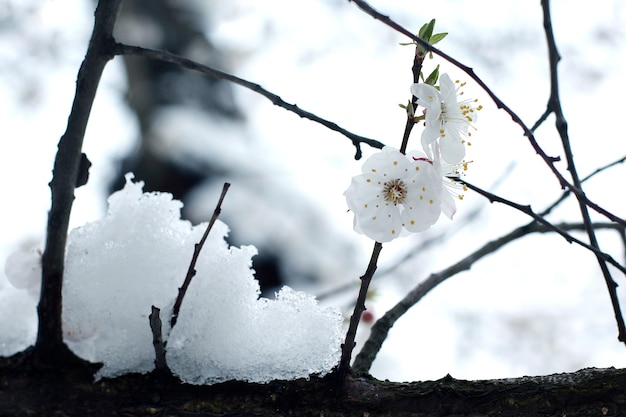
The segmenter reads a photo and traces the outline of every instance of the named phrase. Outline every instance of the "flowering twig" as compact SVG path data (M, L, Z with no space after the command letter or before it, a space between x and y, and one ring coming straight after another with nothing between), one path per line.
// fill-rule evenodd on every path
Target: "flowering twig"
M505 235L484 245L479 249L457 263L438 273L432 274L424 281L419 284L397 304L376 321L371 330L370 336L355 359L352 369L357 373L364 373L368 372L391 328L397 320L434 288L447 279L462 271L467 270L476 262L484 257L493 253L508 244L531 233L541 233L554 232L558 230L565 232L584 229L584 224L579 223L573 224L568 223L552 225L545 220L546 216L572 193L567 189L560 197L537 216L549 224L541 224L537 218L525 225L517 228ZM486 197L492 202L496 201L505 204L509 203L525 212L531 207L516 204L471 185L472 189ZM626 235L624 227L615 223L594 223L594 229L616 229L621 237L626 253ZM581 180L584 182L611 167L626 161L626 157L621 158L595 170ZM614 262L617 267L624 271L624 267ZM601 253L601 256L611 257L607 254ZM579 242L585 247L585 242ZM398 264L404 262L399 260ZM416 253L421 251L412 251ZM590 246L588 249L593 250Z
M568 181L558 170L554 164L561 159L558 157L549 157L539 145L534 136L532 130L528 128L521 118L496 95L474 71L471 67L465 65L449 55L420 38L387 16L379 12L369 5L366 1L360 0L347 0L354 3L363 11L370 16L409 38L427 50L439 56L452 64L464 72L482 88L490 97L497 107L505 111L512 119L515 123L521 127L525 135L533 148L540 156L548 166L558 180L562 188L568 188L581 199L590 207L611 220L620 224L626 227L626 220L616 216L587 198L582 191Z
M351 355L355 345L355 339L358 326L362 313L366 310L365 301L370 282L377 268L377 263L379 255L382 249L382 243L375 242L370 261L364 275L360 277L361 284L359 293L349 325L345 340L342 346L342 352L340 362L337 371L337 373L341 379L346 376L350 368Z
M374 148L380 149L384 146L383 142L357 135L341 127L335 123L320 117L313 113L303 110L295 104L287 103L279 96L265 89L258 84L246 80L178 55L163 51L154 50L136 46L132 46L118 43L115 47L115 55L136 55L173 64L237 84L261 95L269 100L275 105L292 112L303 118L309 119L343 135L351 140L356 149L355 156L356 161L362 158L361 144L366 144Z
M399 151L405 155L408 144L409 137L412 130L415 124L415 119L414 114L407 114L407 119L401 145ZM424 57L423 55L419 53L419 48L416 46L414 61L412 68L413 79L413 83L419 83ZM411 101L411 108L414 109L417 107L417 98L414 96L412 96Z
M231 183L224 183L224 185L220 197L213 214L201 239L200 242L194 245L194 251L185 279L183 285L179 288L179 292L173 308L172 315L170 321L170 332L176 324L182 302L192 279L196 273L195 266L201 250L209 234L209 233L221 212L221 206Z

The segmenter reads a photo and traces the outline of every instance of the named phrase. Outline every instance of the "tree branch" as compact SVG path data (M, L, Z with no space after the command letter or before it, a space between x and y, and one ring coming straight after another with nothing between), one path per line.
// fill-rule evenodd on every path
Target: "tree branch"
M544 18L543 23L547 41L550 67L551 91L547 108L555 114L556 120L556 127L562 142L569 170L574 185L579 192L575 194L579 203L579 207L591 247L600 250L599 243L597 239L586 203L586 198L583 190L582 183L578 175L568 134L567 123L563 113L559 94L557 65L561 58L557 49L552 27L549 0L541 0ZM626 345L626 327L616 290L617 284L612 277L607 265L607 260L597 252L594 251L608 290L618 329L618 339Z
M75 95L66 130L59 142L51 181L49 185L51 190L51 207L48 217L46 243L42 258L42 285L38 310L39 324L34 353L41 364L53 365L59 361L60 354L72 354L63 342L62 325L62 291L65 251L71 210L74 197L74 189L80 182L80 169L83 139L101 75L107 62L114 56L112 52L115 44L112 33L121 0L100 0L96 9L94 27L86 55L78 72Z
M350 367L351 356L355 345L355 339L358 326L362 313L366 310L365 301L370 282L377 268L377 263L379 255L382 249L382 243L375 242L370 261L365 273L361 278L361 286L350 322L345 341L342 345L342 353L337 373L341 381L346 377Z
M620 264L608 254L595 247L580 240L546 220L542 215L535 213L533 209L528 205L522 205L503 198L475 186L461 179L462 183L472 190L487 198L491 202L496 202L504 204L526 214L531 217L536 221L565 238L568 243L575 243L592 252L604 261L610 263L621 271L626 275L626 267Z
M201 250L208 237L210 231L215 223L221 212L221 206L231 183L224 183L224 185L218 202L208 225L199 243L194 246L194 251L183 285L179 288L179 292L173 308L172 315L170 319L170 333L176 323L182 302L192 279L196 273L195 266Z
M320 124L349 138L352 142L356 149L355 155L355 159L359 160L362 156L361 144L364 143L374 148L381 149L385 144L376 140L357 135L339 126L335 123L320 117L313 113L304 110L293 104L285 102L280 96L270 92L259 85L208 66L196 62L187 58L164 51L153 50L136 46L132 46L123 44L116 44L115 51L115 55L136 55L151 59L167 62L220 79L226 80L255 92L270 100L273 104L296 114L302 118L305 118Z
M149 323L153 337L153 345L155 353L155 368L157 372L165 373L167 374L171 373L167 365L165 343L162 337L162 322L160 316L160 309L153 305L151 308L151 313L149 316Z

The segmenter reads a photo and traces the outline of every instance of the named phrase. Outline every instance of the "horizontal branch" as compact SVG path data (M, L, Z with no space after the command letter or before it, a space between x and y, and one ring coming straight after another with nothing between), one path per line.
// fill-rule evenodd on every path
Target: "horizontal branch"
M572 373L543 376L475 381L458 380L448 375L439 380L407 383L397 383L366 378L348 378L338 391L330 379L310 378L291 381L271 381L265 384L256 384L234 381L208 386L181 384L176 378L163 378L155 374L129 374L113 379L103 379L94 383L92 373L66 372L30 373L20 369L7 369L0 357L0 383L3 388L2 411L13 417L23 417L35 415L102 416L160 416L179 417L202 416L254 416L258 417L297 416L323 416L346 417L380 416L431 417L456 416L490 416L509 417L532 416L623 416L626 408L626 370L606 369L585 369Z
M184 57L164 51L154 50L141 47L122 44L117 44L115 50L115 55L129 55L142 56L146 58L170 63L220 79L226 80L255 92L270 100L273 104L294 113L303 118L305 118L320 124L331 130L339 133L351 140L356 149L355 159L359 160L362 156L361 144L366 144L374 148L381 149L384 145L382 142L355 134L341 127L335 123L308 111L302 109L295 104L288 103L279 96L265 89L258 84L254 83Z

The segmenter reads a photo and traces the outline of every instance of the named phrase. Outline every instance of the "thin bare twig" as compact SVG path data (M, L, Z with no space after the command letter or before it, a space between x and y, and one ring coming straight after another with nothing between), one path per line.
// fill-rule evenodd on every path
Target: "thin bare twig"
M365 273L361 278L361 284L359 294L350 321L348 330L346 336L345 341L342 345L342 353L339 365L337 371L337 375L342 379L347 375L350 368L351 355L355 345L355 339L358 326L362 313L366 310L365 301L369 285L377 268L377 263L379 255L382 249L382 243L375 242L370 261Z
M209 233L221 212L221 206L231 183L224 183L224 185L218 202L208 225L199 243L194 245L194 251L185 279L183 285L179 288L179 292L173 308L172 315L170 321L170 331L173 329L177 321L178 316L184 297L192 279L196 273L195 266L201 250L209 234Z
M601 173L606 170L616 165L624 163L626 160L626 156L622 156L622 157L614 161L607 164L596 169L581 180L582 184L588 180L596 175ZM543 211L539 214L542 216L546 216L563 201L572 194L570 190L565 190L560 197L556 201Z
M281 97L265 89L258 84L246 80L178 55L173 54L165 51L160 51L136 46L132 46L118 43L115 49L115 55L136 55L173 64L217 78L225 80L246 88L259 94L268 99L275 105L292 112L303 118L309 119L343 135L351 140L356 149L354 159L359 160L362 156L361 144L365 143L371 147L380 149L384 146L383 142L357 135L341 127L335 123L318 116L315 114L304 110L294 104L285 102Z
M149 316L149 322L153 338L153 345L155 352L155 367L157 371L169 373L170 371L166 361L166 354L165 343L162 337L162 322L160 318L160 309L152 305L151 309L151 313Z
M617 262L613 257L597 248L576 238L575 237L546 220L542 215L535 213L531 206L519 204L506 199L491 193L461 179L461 182L470 189L487 198L489 201L501 203L520 211L531 217L537 222L547 227L565 238L568 243L575 243L590 251L602 260L611 264L626 274L626 267Z

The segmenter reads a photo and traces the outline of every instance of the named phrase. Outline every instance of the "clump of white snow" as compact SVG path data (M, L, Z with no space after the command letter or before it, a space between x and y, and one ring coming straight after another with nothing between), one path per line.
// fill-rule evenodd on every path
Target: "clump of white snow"
M129 173L125 188L109 197L109 211L105 218L74 230L69 234L63 295L64 301L64 331L66 341L76 353L89 360L105 364L96 377L112 377L131 372L147 373L154 368L154 352L148 318L152 305L161 309L164 338L169 334L169 319L174 301L183 282L194 248L206 228L206 224L194 226L180 219L181 203L166 193L142 193L142 183L133 183ZM260 290L251 267L256 250L253 246L229 247L224 238L228 232L227 225L217 220L195 265L197 272L186 294L177 323L167 343L167 360L173 372L187 383L208 384L234 379L261 382L277 379L295 379L315 373L324 374L337 364L340 352L342 318L338 309L321 308L312 296L284 287L275 300L259 299Z
M5 320L0 320L0 356L9 356L28 347L35 342L37 327L36 304L39 298L41 283L41 242L37 239L29 239L21 244L19 249L7 257L4 267L5 279L0 274L0 302Z
M20 249L7 257L5 264L5 274L10 284L15 288L27 291L30 296L34 299L39 299L41 283L41 250L39 241L33 239L24 243Z

